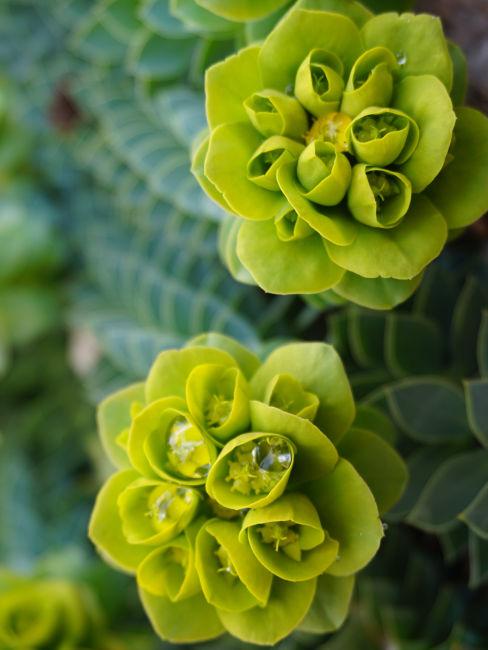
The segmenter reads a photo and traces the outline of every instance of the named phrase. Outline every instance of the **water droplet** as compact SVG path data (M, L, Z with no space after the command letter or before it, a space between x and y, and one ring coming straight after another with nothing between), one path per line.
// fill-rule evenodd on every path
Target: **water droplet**
M285 93L290 96L293 96L294 92L294 88L292 84L288 84L285 89Z
M154 503L153 507L149 514L152 516L156 516L159 522L163 522L168 516L168 511L173 501L173 494L169 491L165 491L158 497Z
M289 443L278 436L269 436L239 446L229 460L229 473L226 480L232 482L232 490L247 494L251 493L260 494L268 493L281 479L286 471L291 466L293 458Z
M171 426L169 433L168 444L168 459L171 464L180 474L193 478L200 478L206 476L210 468L209 456L204 439L201 433L188 419L182 417L176 419Z
M238 575L230 557L227 551L220 545L214 553L217 558L219 566L217 570L218 573L224 573L232 579L236 578Z
M179 487L178 487L176 491L177 496L184 500L184 502L188 504L192 503L193 497L193 495L191 491L185 488Z
M398 63L400 66L404 66L407 62L408 59L407 58L406 54L403 52L397 52L396 54L396 58Z
M270 471L279 471L288 468L291 463L292 458L289 448L280 442L276 443L267 439L263 439L252 449L252 458L261 470Z
M388 530L389 526L387 523L383 522L382 525L384 531Z

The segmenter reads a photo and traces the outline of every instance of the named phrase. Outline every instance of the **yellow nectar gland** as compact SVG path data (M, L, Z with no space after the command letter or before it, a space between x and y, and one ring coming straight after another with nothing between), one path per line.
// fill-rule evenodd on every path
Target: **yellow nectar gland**
M339 112L331 112L316 119L305 136L305 139L308 144L315 140L318 140L332 143L338 152L343 152L348 150L346 131L352 120L350 116L345 113Z

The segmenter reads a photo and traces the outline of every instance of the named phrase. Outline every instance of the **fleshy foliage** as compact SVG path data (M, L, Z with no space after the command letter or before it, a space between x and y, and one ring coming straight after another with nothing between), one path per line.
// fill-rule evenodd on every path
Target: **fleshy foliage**
M296 628L312 632L330 632L341 625L347 614L356 573L374 557L384 532L379 517L400 498L406 479L406 468L397 453L380 435L354 425L355 407L350 387L339 356L331 346L321 343L291 343L275 349L264 362L234 340L215 333L196 337L185 348L161 352L145 380L107 397L100 405L98 423L104 449L119 470L108 479L98 495L90 525L90 537L103 556L115 567L135 575L143 604L156 632L166 640L182 643L213 639L226 631L247 642L270 645L285 637Z
M398 430L397 447L409 468L409 485L401 499L387 515L390 522L403 521L421 530L439 536L446 562L452 563L462 558L469 569L469 587L474 589L488 581L488 440L487 402L488 398L488 299L485 261L471 253L462 265L459 254L451 260L446 256L428 270L424 282L409 307L384 314L352 306L336 313L329 320L330 338L344 356L353 391L362 404L363 418L371 418L370 408L379 408L390 415Z
M319 294L327 291L372 309L388 309L406 300L417 288L425 268L441 253L451 233L470 225L487 210L488 120L477 111L462 107L466 73L459 49L445 39L439 19L429 15L387 13L375 15L359 3L342 0L301 0L285 15L260 45L251 45L209 68L206 77L206 105L209 134L194 151L193 171L206 193L231 214L223 232L224 261L237 278L247 271L258 286L271 293Z

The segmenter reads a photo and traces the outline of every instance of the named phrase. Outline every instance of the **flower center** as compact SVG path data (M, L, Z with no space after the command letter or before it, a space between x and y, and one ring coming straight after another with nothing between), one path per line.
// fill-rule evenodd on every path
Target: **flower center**
M398 182L393 178L388 178L383 174L375 172L370 172L368 175L368 180L376 201L378 211L380 211L384 202L390 198L398 195L401 191Z
M346 135L346 130L351 121L350 116L345 113L339 112L331 112L320 117L315 120L305 137L306 142L309 143L315 140L319 140L332 143L338 152L347 151L348 147Z
M292 454L289 444L283 439L271 436L241 445L235 451L228 463L229 472L225 480L232 483L231 490L245 495L254 494L268 494L281 479L286 471L290 466L292 461Z
M301 560L301 551L299 541L298 526L292 521L274 522L266 524L258 528L258 531L261 536L263 543L271 545L277 553L281 550L290 557L297 560Z
M232 407L232 402L228 400L225 396L216 394L218 395L212 395L209 400L205 412L205 419L208 426L217 428L223 425L228 419L231 413Z

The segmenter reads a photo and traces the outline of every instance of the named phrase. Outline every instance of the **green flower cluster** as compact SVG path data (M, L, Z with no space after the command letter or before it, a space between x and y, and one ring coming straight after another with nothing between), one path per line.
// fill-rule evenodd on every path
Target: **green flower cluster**
M98 607L89 590L81 585L58 579L27 578L4 571L0 571L0 650L48 649L53 650L117 650L116 646L105 640L101 634L102 624Z
M358 2L342 0L299 0L261 44L252 45L208 69L206 77L206 107L210 134L195 151L193 170L204 190L227 211L244 219L229 218L223 229L221 247L225 262L237 279L253 282L272 294L331 292L371 308L388 309L408 298L419 284L425 267L439 255L450 236L479 218L488 208L488 120L475 110L453 107L463 102L465 79L464 59L458 48L446 41L439 19L432 16L388 13L375 16Z
M207 640L228 632L246 642L273 645L296 628L314 632L333 631L347 615L355 574L374 557L384 531L379 516L397 502L406 481L405 465L389 443L356 419L354 400L340 358L331 346L321 343L292 343L275 349L264 362L234 340L216 333L199 336L182 349L164 351L157 357L144 383L133 385L106 398L99 408L99 429L104 448L119 471L109 478L98 495L90 525L89 536L106 559L119 568L136 575L141 599L154 628L162 638L181 643Z

